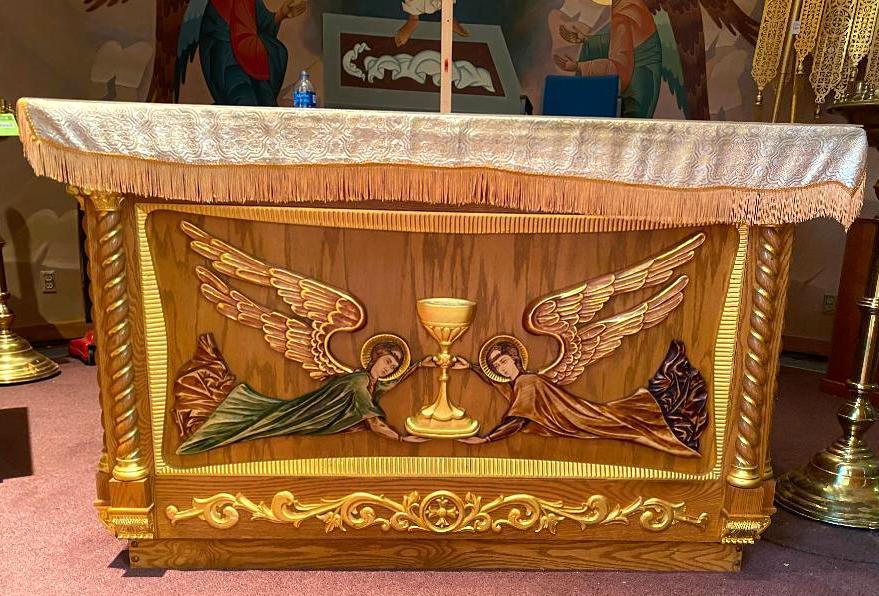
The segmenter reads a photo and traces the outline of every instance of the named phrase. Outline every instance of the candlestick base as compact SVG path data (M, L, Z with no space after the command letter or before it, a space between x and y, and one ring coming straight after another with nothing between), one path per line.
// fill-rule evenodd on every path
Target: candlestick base
M776 486L776 503L786 509L809 518L831 524L858 528L879 529L879 461L867 445L859 441L853 446L841 438L823 451L815 455L805 467L785 474L778 479Z
M27 341L18 335L8 330L0 330L0 385L30 382L50 377L61 372L58 364L33 349Z

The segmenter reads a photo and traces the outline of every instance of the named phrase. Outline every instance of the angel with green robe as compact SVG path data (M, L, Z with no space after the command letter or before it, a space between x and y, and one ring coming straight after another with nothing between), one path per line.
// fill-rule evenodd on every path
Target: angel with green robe
M400 434L385 422L385 414L379 404L380 398L422 364L411 365L410 349L403 339L391 334L376 335L368 340L361 349L361 368L355 370L338 361L329 350L329 341L336 332L354 332L364 326L366 319L365 308L356 298L334 287L285 269L271 266L210 235L188 222L182 222L181 228L191 239L190 248L210 260L211 270L200 265L195 268L202 296L215 305L218 312L227 318L260 330L269 346L290 360L300 363L312 378L325 383L318 388L292 400L263 395L244 383L237 384L223 397L210 397L213 386L229 387L228 372L216 348L202 349L175 385L177 416L192 404L213 403L194 429L191 424L177 453L192 454L243 441L286 435L322 435L368 429L388 439L419 443L425 439ZM222 280L217 274L275 290L292 311L290 316L257 303ZM223 382L214 382L212 375L219 370L225 370Z

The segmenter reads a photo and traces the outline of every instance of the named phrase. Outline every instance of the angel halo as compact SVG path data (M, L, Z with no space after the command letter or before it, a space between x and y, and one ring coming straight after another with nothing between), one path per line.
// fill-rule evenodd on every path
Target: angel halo
M531 301L523 312L523 324L528 333L550 337L556 341L558 348L553 360L538 370L538 374L561 386L575 382L591 364L614 353L623 343L626 337L634 336L665 321L682 302L689 279L688 275L676 274L676 270L692 260L697 249L704 243L705 234L699 231L675 245L632 266L592 278L578 284L550 292ZM527 370L529 353L522 341L511 335L497 335L483 344L479 354L479 368L486 378L498 383L509 383ZM665 286L635 305L615 314L593 320L618 296L658 286ZM507 369L507 373L498 369L499 365Z
M527 349L523 343L517 338L511 335L502 334L492 337L484 343L480 350L478 358L479 366L481 370L486 377L496 382L501 383L509 382L511 378L499 372L496 368L493 362L494 358L506 352L502 347L506 344L512 346L517 353L519 362L518 363L522 370L526 370L528 366L529 356Z

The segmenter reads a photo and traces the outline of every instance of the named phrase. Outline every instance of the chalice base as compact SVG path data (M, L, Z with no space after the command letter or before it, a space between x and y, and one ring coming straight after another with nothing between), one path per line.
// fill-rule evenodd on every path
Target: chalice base
M405 425L408 432L414 435L434 439L453 439L472 437L478 432L479 422L465 416L461 418L448 420L439 420L420 414L407 418Z

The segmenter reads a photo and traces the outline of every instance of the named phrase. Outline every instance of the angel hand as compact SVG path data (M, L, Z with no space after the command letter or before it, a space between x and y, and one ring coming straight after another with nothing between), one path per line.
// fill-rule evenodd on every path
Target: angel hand
M561 54L553 54L554 61L559 68L564 71L569 72L576 72L578 64L576 60L567 55Z
M476 445L488 443L489 441L488 437L473 436L465 438L458 439L459 442L470 445Z

